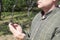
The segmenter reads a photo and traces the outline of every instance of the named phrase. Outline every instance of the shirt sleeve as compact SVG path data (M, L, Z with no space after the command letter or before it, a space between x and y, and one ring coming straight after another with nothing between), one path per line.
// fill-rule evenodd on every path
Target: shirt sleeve
M29 32L28 34L27 32L23 30L23 33L27 35L25 36L24 40L29 40L30 38Z

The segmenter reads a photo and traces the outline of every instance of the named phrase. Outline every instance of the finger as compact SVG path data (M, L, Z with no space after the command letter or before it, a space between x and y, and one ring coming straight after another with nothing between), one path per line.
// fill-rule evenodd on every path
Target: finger
M13 23L9 23L8 26L9 28L13 26L11 24Z
M17 31L22 33L22 28L19 24L17 28L16 26Z
M12 26L17 27L18 27L18 24L14 23L16 24L12 24Z
M9 24L10 29L12 27L14 27L16 29L17 26L18 28L18 24L14 23L16 24L10 23Z
M16 30L11 24L13 23L9 23L9 25L8 26L11 32L14 33L16 32Z

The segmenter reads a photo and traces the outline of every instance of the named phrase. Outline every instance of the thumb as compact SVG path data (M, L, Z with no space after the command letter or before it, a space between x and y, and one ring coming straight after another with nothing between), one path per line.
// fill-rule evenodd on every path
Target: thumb
M12 24L11 21L8 25L8 27L14 27L10 24Z

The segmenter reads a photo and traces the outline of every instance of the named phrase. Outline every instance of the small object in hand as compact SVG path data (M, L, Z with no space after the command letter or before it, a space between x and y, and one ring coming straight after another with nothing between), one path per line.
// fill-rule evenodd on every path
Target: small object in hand
M15 23L16 24L12 23L11 25L16 29L16 27L19 25Z

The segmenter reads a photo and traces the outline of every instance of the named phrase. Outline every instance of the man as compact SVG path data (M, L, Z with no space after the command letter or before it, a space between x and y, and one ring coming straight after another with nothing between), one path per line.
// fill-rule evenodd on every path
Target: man
M34 18L31 25L30 36L29 40L60 40L60 9L56 7L57 3L59 0L39 0L37 1L38 7L39 8L41 8L43 10L37 14ZM11 31L13 32L12 29ZM9 27L10 27L10 26L9 25ZM12 27L13 27L13 26L12 25ZM21 34L20 33L20 35L21 35Z

